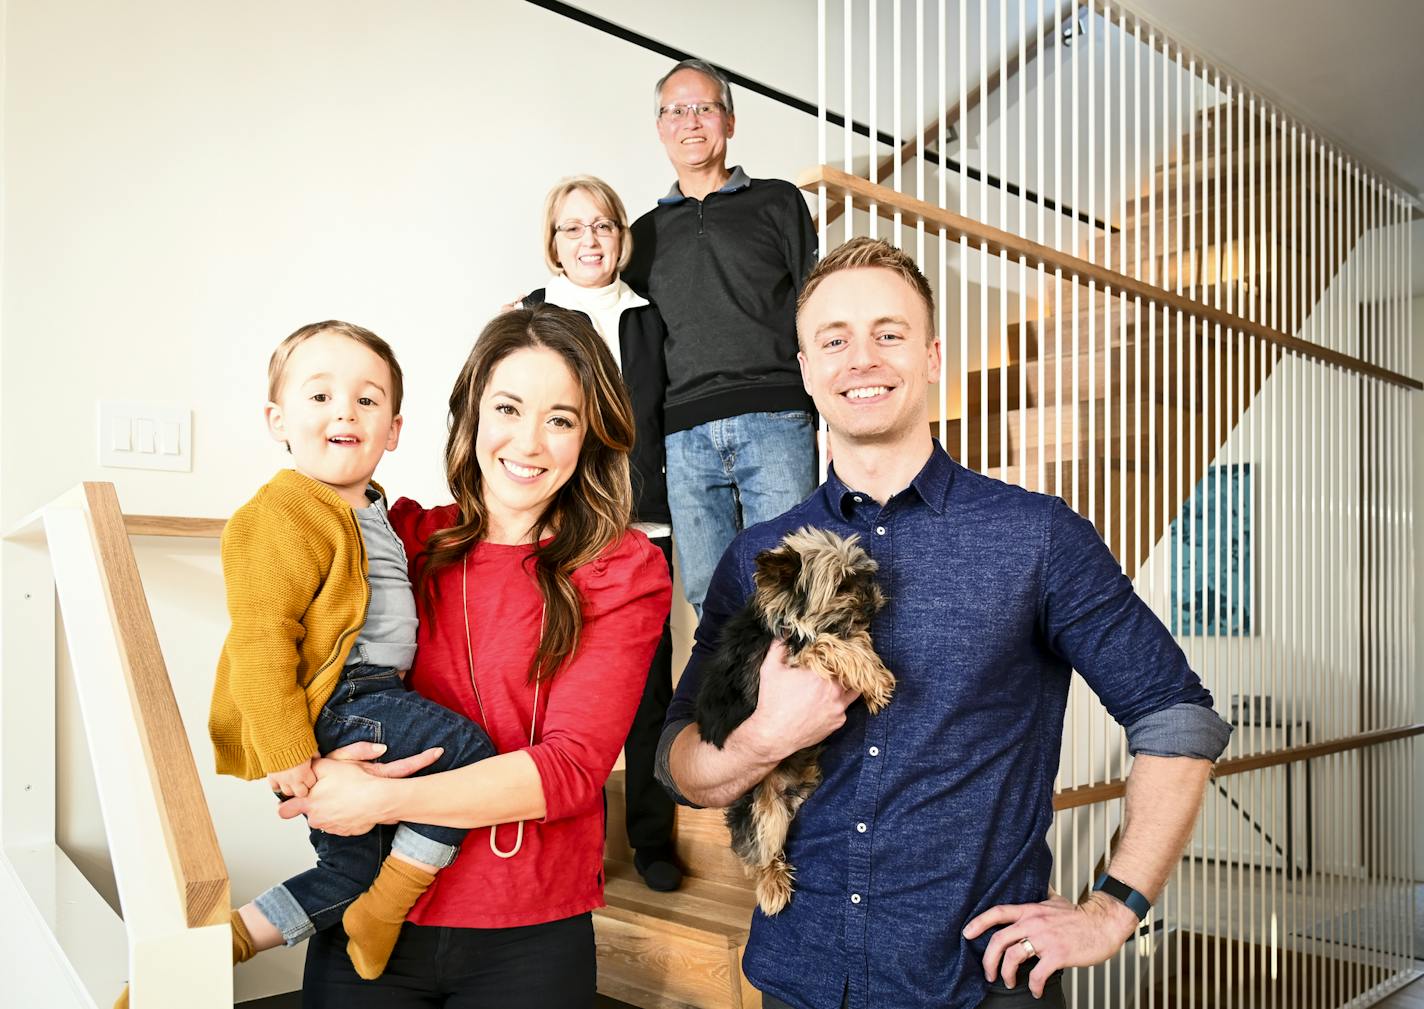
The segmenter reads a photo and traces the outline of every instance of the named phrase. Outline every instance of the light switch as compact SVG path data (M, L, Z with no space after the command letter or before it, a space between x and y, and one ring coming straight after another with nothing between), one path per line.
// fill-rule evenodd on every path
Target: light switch
M98 406L98 426L99 462L101 466L191 472L191 410L175 404L122 401L99 401Z
M135 440L134 451L144 454L152 454L156 452L156 425L154 421L148 418L140 417L134 421L134 430Z
M164 421L159 426L159 451L165 455L179 455L181 447L181 426L175 421Z

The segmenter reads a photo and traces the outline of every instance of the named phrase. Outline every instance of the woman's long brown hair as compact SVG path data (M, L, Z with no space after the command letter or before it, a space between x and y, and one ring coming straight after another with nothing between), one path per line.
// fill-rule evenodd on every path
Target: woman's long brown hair
M419 588L428 605L436 572L463 559L488 532L488 514L483 499L482 476L475 453L480 402L495 367L510 354L523 349L545 348L559 354L582 389L585 434L576 469L550 502L533 529L533 569L544 603L544 627L529 673L530 680L548 681L577 650L583 621L582 602L570 576L623 536L629 524L632 500L628 455L635 439L632 407L619 370L608 348L583 315L546 304L532 309L506 312L493 319L480 334L454 386L449 400L450 428L445 455L447 480L459 512L458 523L434 533L417 559Z

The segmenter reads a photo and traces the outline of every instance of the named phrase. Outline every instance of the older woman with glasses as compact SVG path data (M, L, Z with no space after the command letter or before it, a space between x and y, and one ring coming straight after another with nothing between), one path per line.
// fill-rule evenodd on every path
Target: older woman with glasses
M633 291L619 276L633 254L627 215L620 197L606 182L591 176L575 176L557 183L546 197L543 222L545 260L553 275L546 285L523 298L524 308L545 302L584 314L609 347L620 368L632 401L636 432L631 458L635 528L645 533L664 555L671 569L671 527L664 467L663 407L667 381L664 356L666 328L657 307ZM650 888L664 892L678 888L682 874L672 850L673 802L653 777L656 751L671 692L671 635L665 623L640 705L626 741L626 828L638 872Z

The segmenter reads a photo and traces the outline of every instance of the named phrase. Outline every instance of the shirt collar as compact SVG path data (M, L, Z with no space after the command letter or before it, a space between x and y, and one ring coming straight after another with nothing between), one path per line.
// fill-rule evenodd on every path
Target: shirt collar
M748 187L751 180L740 166L733 166L728 181L715 192L722 193L728 193ZM680 203L688 199L681 191L678 183L674 182L667 195L657 201L661 205L672 205Z
M900 496L911 491L915 492L929 509L936 514L942 514L946 505L949 490L954 475L955 463L935 439L931 455L917 475L912 480L909 487L895 496ZM827 504L843 518L850 519L857 498L864 499L868 496L849 487L840 480L832 464L829 468L824 488Z

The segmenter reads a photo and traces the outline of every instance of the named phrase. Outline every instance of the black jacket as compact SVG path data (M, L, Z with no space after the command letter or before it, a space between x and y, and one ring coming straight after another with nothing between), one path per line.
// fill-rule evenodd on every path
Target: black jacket
M663 413L667 382L664 352L667 329L655 304L650 304L624 310L619 320L620 369L632 403L635 426L635 441L630 460L633 495L633 517L636 522L670 524L665 472L664 425ZM546 291L540 288L525 296L521 303L530 308L546 301Z
M801 193L787 181L750 179L737 167L727 185L700 201L683 197L677 187L632 225L633 253L622 279L657 304L668 326L666 431L671 433L744 413L814 409L802 383L797 359L796 300L817 255L817 234Z

